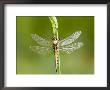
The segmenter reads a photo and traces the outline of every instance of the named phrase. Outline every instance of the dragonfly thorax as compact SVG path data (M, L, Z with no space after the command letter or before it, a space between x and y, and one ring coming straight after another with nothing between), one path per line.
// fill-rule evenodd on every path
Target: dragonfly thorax
M53 41L53 49L56 50L58 49L59 45L59 39L54 38Z

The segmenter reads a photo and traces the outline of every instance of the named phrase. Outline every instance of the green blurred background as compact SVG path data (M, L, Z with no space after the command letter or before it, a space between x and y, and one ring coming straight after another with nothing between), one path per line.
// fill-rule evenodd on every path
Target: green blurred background
M46 40L51 40L51 39L53 35L51 24L50 20L49 20L48 16L16 16L16 31L17 39L16 43L17 43L16 67L16 74L56 74L55 70L54 61L54 57L52 54L42 55L36 53L32 51L29 47L31 45L38 45L31 37L32 32L37 34L43 38L48 39ZM63 39L67 37L73 33L74 32L80 30L82 31L82 33L78 39L77 38L76 42L80 41L84 43L84 46L81 48L73 52L72 54L60 53L61 63L61 70L62 74L94 74L94 16L56 16L58 21L59 27L58 26L60 40L61 39Z

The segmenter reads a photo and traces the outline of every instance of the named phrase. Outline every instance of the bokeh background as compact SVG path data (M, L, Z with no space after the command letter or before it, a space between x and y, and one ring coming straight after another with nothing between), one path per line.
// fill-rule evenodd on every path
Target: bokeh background
M50 54L44 55L33 52L29 47L31 45L39 45L31 38L31 34L34 33L38 34L38 35L47 40L51 40L53 35L52 30L51 23L48 17L49 16L16 16L16 34L17 38L16 42L17 46L16 49L17 53L16 58L16 74L56 74L55 69L54 62L54 58L53 54ZM78 42L80 41L84 43L84 46L81 48L73 52L72 54L60 53L61 63L61 70L62 74L94 74L94 16L56 16L59 25L58 29L59 31L59 35L60 39L63 39L67 37L73 33L74 32L80 30L82 31L82 33L78 39L74 42Z

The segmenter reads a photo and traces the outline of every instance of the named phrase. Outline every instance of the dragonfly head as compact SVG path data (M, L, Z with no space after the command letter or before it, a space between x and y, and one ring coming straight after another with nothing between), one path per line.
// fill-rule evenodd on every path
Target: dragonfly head
M52 38L54 46L55 44L56 46L59 42L59 39L55 38Z
M58 40L54 40L53 43L54 44L56 45L58 42Z

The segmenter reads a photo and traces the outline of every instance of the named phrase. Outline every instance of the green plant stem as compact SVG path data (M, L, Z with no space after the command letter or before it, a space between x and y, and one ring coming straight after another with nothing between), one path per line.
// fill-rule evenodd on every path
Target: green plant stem
M54 16L49 16L49 18L51 22L53 30L53 35L55 39L56 37L57 41L59 39L58 36L58 25L57 18ZM57 68L56 72L57 70L57 74L61 74L60 64L60 60L59 49L58 50L58 65L56 65L56 70Z
M60 63L60 58L59 49L58 52L58 70L57 74L61 74Z
M58 39L58 24L57 20L55 16L49 16L49 18L51 22L53 30L53 33L54 37Z

